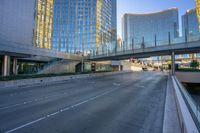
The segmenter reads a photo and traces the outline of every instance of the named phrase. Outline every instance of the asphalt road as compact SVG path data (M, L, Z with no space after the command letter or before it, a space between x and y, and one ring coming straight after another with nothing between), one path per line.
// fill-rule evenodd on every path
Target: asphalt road
M160 72L136 72L134 73L130 73L99 77L95 77L88 79L73 80L49 85L23 88L16 88L0 90L0 128L1 132L32 133L162 133L164 112L164 108L166 93L167 75Z

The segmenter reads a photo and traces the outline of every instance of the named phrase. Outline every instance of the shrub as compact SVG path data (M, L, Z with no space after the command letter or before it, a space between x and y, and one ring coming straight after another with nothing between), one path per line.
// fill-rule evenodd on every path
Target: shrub
M194 60L190 63L190 67L195 68L199 67L199 62L195 60Z

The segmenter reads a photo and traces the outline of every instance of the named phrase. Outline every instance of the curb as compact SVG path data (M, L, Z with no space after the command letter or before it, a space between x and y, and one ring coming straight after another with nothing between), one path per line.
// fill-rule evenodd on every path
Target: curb
M58 82L69 81L67 80L81 79L93 77L99 76L112 75L126 73L133 72L131 71L121 71L119 72L112 72L100 73L90 74L74 75L64 76L48 77L40 78L26 79L16 80L8 81L4 81L0 82L0 89L5 89L13 87L18 87L18 88L31 86L38 85L46 85Z

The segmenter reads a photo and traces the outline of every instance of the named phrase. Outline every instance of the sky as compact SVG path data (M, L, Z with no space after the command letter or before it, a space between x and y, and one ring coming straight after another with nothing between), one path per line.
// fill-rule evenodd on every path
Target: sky
M154 12L164 10L173 7L177 7L179 10L179 26L181 30L181 23L180 19L181 17L187 10L195 7L195 0L117 0L117 26L118 32L117 34L121 36L121 19L123 15L123 14L128 13L139 13Z

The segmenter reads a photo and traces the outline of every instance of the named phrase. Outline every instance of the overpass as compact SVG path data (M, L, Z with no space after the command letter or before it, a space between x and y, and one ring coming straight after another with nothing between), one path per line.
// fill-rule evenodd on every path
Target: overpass
M96 51L88 57L88 60L96 61L115 60L120 60L134 58L145 58L153 56L158 56L171 55L172 53L179 54L183 54L196 53L200 52L200 34L199 37L189 41L185 40L186 41L177 42L173 41L172 43L169 39L169 42L164 42L160 44L162 45L157 45L156 46L157 42L155 42L155 45L147 45L150 43L141 43L134 45L134 43L132 43L132 47L130 47L126 49L125 47L116 49L115 50L111 52L107 51L105 52L101 52L99 55L97 51Z
M200 34L193 36L179 37L180 38L171 39L170 34L169 32L168 40L166 41L157 41L156 38L154 42L145 42L143 37L143 41L139 43L134 43L134 39L132 39L131 44L132 45L127 46L127 44L123 42L121 48L115 48L115 50L110 51L107 46L107 50L103 49L101 51L98 49L92 52L92 54L86 59L93 61L97 61L116 60L121 60L133 58L145 58L154 56L158 56L171 55L172 67L172 73L174 76L175 68L175 54L179 54L200 53Z

